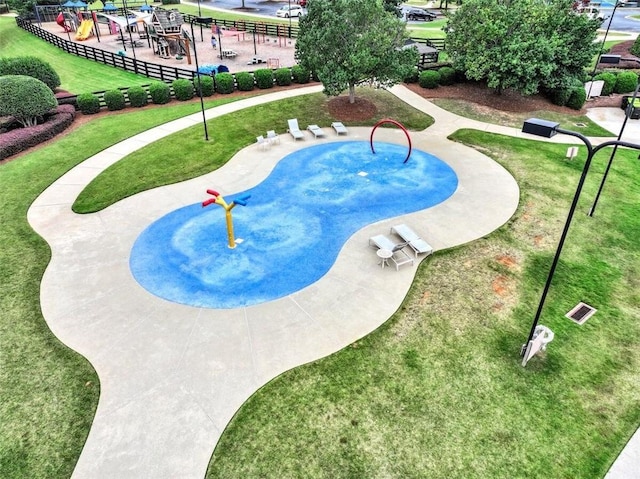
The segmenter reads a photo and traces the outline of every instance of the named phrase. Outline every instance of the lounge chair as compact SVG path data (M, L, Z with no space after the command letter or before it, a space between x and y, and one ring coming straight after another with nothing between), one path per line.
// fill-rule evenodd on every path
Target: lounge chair
M330 125L335 129L337 135L343 134L347 135L348 131L346 127L340 122L334 122Z
M375 247L389 251L393 254L388 259L392 260L396 266L398 271L400 266L407 263L413 264L414 260L404 251L404 247L408 244L405 242L396 243L392 239L385 235L377 235L369 239L369 245Z
M279 136L280 135L276 134L274 130L270 130L268 131L267 132L267 140L271 143L276 143L274 142L280 143Z
M312 125L308 125L307 129L312 132L315 138L322 137L326 136L325 135L324 131L317 125L313 124Z
M404 224L400 224L392 227L390 232L396 234L406 242L414 252L415 257L423 253L427 255L431 254L433 251L432 247L413 230L408 226Z
M299 128L297 119L289 119L288 122L288 132L293 136L294 140L303 139L304 137L303 133L302 132Z
M262 149L266 149L267 146L269 146L269 141L265 139L262 135L256 137L257 142L258 146L264 148Z

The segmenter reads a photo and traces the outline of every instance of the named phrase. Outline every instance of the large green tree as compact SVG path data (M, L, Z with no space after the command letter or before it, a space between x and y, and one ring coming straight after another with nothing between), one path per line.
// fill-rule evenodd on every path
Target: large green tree
M468 79L484 80L499 93L508 87L527 95L536 93L540 90L567 87L576 81L597 52L598 46L594 43L599 22L571 12L571 0L553 0L546 2L538 0L467 0L456 12L450 14L447 29L447 51L456 69L464 72Z
M403 48L407 35L405 25L396 15L385 10L381 0L315 0L308 3L308 14L300 20L300 30L296 45L296 59L300 65L313 72L323 84L325 93L334 96L348 89L350 102L355 102L355 86L368 82L374 82L382 86L390 86L401 81L410 75L418 60L418 54L416 48Z

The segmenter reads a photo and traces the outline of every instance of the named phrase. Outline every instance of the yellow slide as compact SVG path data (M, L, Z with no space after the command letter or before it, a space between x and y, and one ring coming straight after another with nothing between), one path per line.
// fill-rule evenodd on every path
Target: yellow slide
M90 36L94 24L93 20L83 20L77 30L75 38L80 41L85 40Z

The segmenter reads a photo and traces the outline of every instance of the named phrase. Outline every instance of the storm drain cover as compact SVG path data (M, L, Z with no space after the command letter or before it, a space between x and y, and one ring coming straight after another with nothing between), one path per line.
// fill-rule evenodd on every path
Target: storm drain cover
M597 310L591 306L590 306L585 303L581 302L572 309L565 316L577 323L581 325L585 322L592 316L596 313Z
M585 123L578 122L580 123L575 123L575 126L583 128L587 126Z

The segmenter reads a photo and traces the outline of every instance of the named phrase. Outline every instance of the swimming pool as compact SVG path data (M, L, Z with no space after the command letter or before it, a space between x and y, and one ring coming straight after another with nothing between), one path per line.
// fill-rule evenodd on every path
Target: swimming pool
M423 151L413 150L410 160L403 164L407 151L406 146L376 142L374 155L366 141L324 142L298 151L283 158L263 182L248 190L224 197L227 202L247 194L251 195L246 207L238 206L233 209L234 237L242 240L235 249L228 248L224 209L217 205L202 207L200 203L178 209L157 220L144 230L135 242L130 255L130 269L137 282L151 293L168 300L193 306L225 309L254 305L286 296L319 280L331 267L344 243L354 232L373 222L428 208L445 200L455 192L458 182L456 174L446 163ZM213 189L220 189L225 185L209 185ZM203 190L203 201L208 196Z

